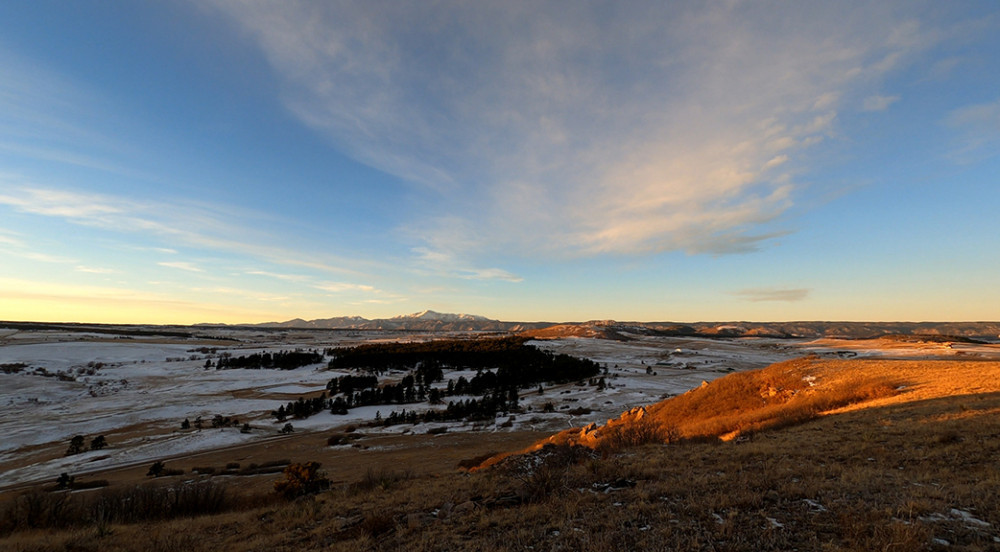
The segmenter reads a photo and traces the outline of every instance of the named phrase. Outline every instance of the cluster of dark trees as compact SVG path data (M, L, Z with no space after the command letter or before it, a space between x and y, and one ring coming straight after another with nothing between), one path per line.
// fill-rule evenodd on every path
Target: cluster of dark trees
M468 340L444 340L419 343L382 343L366 344L350 348L329 349L324 352L331 357L329 368L334 369L354 369L377 374L392 370L409 371L416 383L426 385L443 380L443 368L458 370L477 370L477 376L459 391L455 389L456 394L481 394L494 389L510 387L525 388L542 382L563 383L589 378L599 374L600 368L597 363L563 354L552 354L525 344L526 339L518 336L492 339ZM461 386L461 379L454 387Z
M384 418L379 415L373 423L377 425L389 426L407 423L415 424L423 422L434 422L464 420L471 421L494 420L498 414L518 410L518 404L519 398L515 389L506 394L501 392L489 394L478 399L470 399L449 402L445 410L429 410L422 412L403 410L399 412L393 412Z
M289 417L300 419L308 418L310 416L328 408L330 401L327 400L327 394L324 392L319 396L309 399L300 397L295 401L291 401L271 413L279 421L283 421Z
M432 370L448 367L455 369L479 369L494 368L518 362L537 349L523 345L528 340L522 337L507 337L503 338L469 340L441 340L407 343L370 343L348 348L327 349L324 353L331 358L329 365L331 369L357 369L378 373L394 370L412 370L417 369Z
M350 395L357 389L363 389L377 387L378 383L378 377L374 375L345 375L330 380L325 388L332 394L342 393Z
M321 363L324 358L323 354L316 351L280 351L273 353L267 352L235 357L223 352L215 363L215 369L273 369L290 370L311 364ZM211 360L207 360L205 367L212 367Z
M77 435L72 438L65 454L67 456L78 454L84 452L85 439L82 435ZM104 435L99 435L91 440L89 450L99 450L104 448L108 445Z
M334 414L346 414L351 408L374 405L399 405L427 401L433 404L442 404L445 397L471 395L480 398L451 401L446 410L420 413L397 414L391 419L379 419L377 423L399 423L403 421L478 420L493 418L497 413L518 409L518 390L534 387L544 382L555 383L592 380L600 374L600 366L595 362L562 354L552 354L525 344L526 340L517 336L491 339L469 340L444 340L419 343L377 343L348 348L327 349L324 353L331 358L328 365L332 369L351 369L366 373L335 377L328 382L326 393L311 399L300 398L271 412L280 422L289 417L304 418L328 408ZM431 385L444 380L444 368L459 370L477 370L471 380L463 376L449 381L444 389ZM401 382L379 385L377 375L389 371L407 371Z

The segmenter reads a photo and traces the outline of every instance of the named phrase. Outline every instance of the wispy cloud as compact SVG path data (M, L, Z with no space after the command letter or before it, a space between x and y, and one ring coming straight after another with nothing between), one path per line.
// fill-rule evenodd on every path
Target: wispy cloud
M113 135L102 134L98 122L113 112L113 104L85 84L52 72L35 60L25 58L6 50L0 45L0 152L11 153L22 159L32 159L129 176L140 176L136 171L110 160L124 152L134 153L132 146Z
M157 265L170 268L192 272L204 272L204 270L197 266L193 264L188 262L178 261L172 262L161 262L157 263Z
M1000 154L1000 98L996 101L966 106L951 112L945 120L945 124L958 133L957 139L960 145L952 152L952 158L961 163L968 163L994 156Z
M0 253L6 255L39 262L63 264L75 263L79 261L64 256L51 254L40 251L35 247L23 240L20 234L0 229Z
M20 177L0 174L0 182L4 191L0 193L0 206L8 206L21 212L63 219L76 224L130 235L143 234L168 243L244 255L283 265L306 267L324 272L358 274L358 266L376 266L373 262L364 259L339 257L325 252L300 251L281 245L282 237L265 231L266 225L275 223L271 216L265 213L187 200L137 200L114 195L39 186ZM175 247L154 247L150 250L173 254L178 253ZM254 227L244 221L255 221Z
M434 250L422 247L412 249L415 256L415 263L419 270L440 276L472 280L501 280L515 283L523 281L522 278L508 271L498 268L483 268L470 266L453 254L442 250Z
M257 270L252 270L245 273L249 275L254 275L263 276L291 282L302 282L307 281L311 278L307 276L296 274L286 274Z
M191 288L191 292L218 294L236 296L247 299L264 302L284 302L293 298L288 295L280 295L239 288L219 286L208 288Z
M312 286L318 289L332 293L355 292L375 293L380 292L374 286L343 282L325 282Z
M342 4L243 2L218 1L218 10L239 22L258 44L284 84L284 101L289 111L360 161L427 187L429 194L441 193L439 209L406 224L418 230L428 251L442 251L469 264L491 252L537 255L584 255L684 250L695 254L752 251L780 231L774 224L796 202L802 150L823 141L834 128L841 98L851 96L903 62L930 39L917 21L899 19L889 6L862 4L845 11L842 6L812 3L767 10L745 3L622 5L610 10L595 4L568 10L558 5L400 2L391 11L370 3ZM457 218L476 230L458 246L443 248L438 243L454 238L447 228ZM493 269L468 275L504 276Z
M891 105L900 99L900 96L888 96L874 95L868 97L863 100L862 107L864 111L874 112L887 110L886 109Z
M84 265L77 265L74 270L81 272L95 274L113 274L118 272L117 270L108 268L86 266Z
M744 300L755 302L792 302L801 301L807 298L810 292L809 288L748 288L731 293Z

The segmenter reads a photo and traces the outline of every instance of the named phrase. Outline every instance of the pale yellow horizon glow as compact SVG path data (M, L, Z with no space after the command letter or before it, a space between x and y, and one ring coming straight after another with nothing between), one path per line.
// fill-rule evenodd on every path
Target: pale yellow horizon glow
M188 325L200 323L224 323L231 324L282 321L282 312L256 309L238 305L177 300L166 296L125 289L94 286L81 286L43 283L12 279L0 279L0 319L14 321L132 324L165 324Z

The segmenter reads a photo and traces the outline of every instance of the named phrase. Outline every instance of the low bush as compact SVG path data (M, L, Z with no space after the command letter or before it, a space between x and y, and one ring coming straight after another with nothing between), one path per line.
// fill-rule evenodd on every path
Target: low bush
M285 478L274 483L275 491L289 499L304 495L318 492L329 488L330 483L323 473L319 471L321 464L317 462L289 464L283 471Z

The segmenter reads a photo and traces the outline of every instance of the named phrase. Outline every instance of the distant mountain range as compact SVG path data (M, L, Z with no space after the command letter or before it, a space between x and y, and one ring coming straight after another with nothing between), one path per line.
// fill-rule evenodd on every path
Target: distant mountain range
M448 332L495 332L514 333L533 338L548 339L568 337L625 340L641 336L661 336L723 338L758 337L783 338L845 338L850 339L888 337L903 340L950 341L973 340L1000 344L1000 322L851 322L833 321L761 322L707 322L687 323L665 322L623 322L611 320L593 320L585 322L506 322L475 315L442 313L428 310L422 312L382 319L370 319L354 316L309 320L298 318L282 322L231 325L215 323L204 323L191 326L175 325L136 325L0 321L0 328L31 330L69 330L111 334L191 336L187 328L254 328L336 330L373 330Z
M368 319L357 316L337 317L325 319L305 320L299 318L283 322L269 322L255 325L265 327L329 329L388 330L431 331L485 331L518 332L552 326L552 322L538 322L528 323L499 321L476 315L464 314L442 313L426 310L421 312L384 319Z
M814 321L790 322L706 322L691 323L657 322L621 322L610 320L560 323L544 322L506 322L469 314L442 313L426 310L421 312L384 319L368 319L357 316L338 317L312 320L295 319L283 322L271 322L255 325L260 327L289 328L426 331L489 331L523 333L532 337L549 338L573 336L612 339L625 339L637 335L657 335L703 337L737 337L814 338L825 337L858 338L901 335L949 336L994 341L1000 337L1000 322L836 322Z

